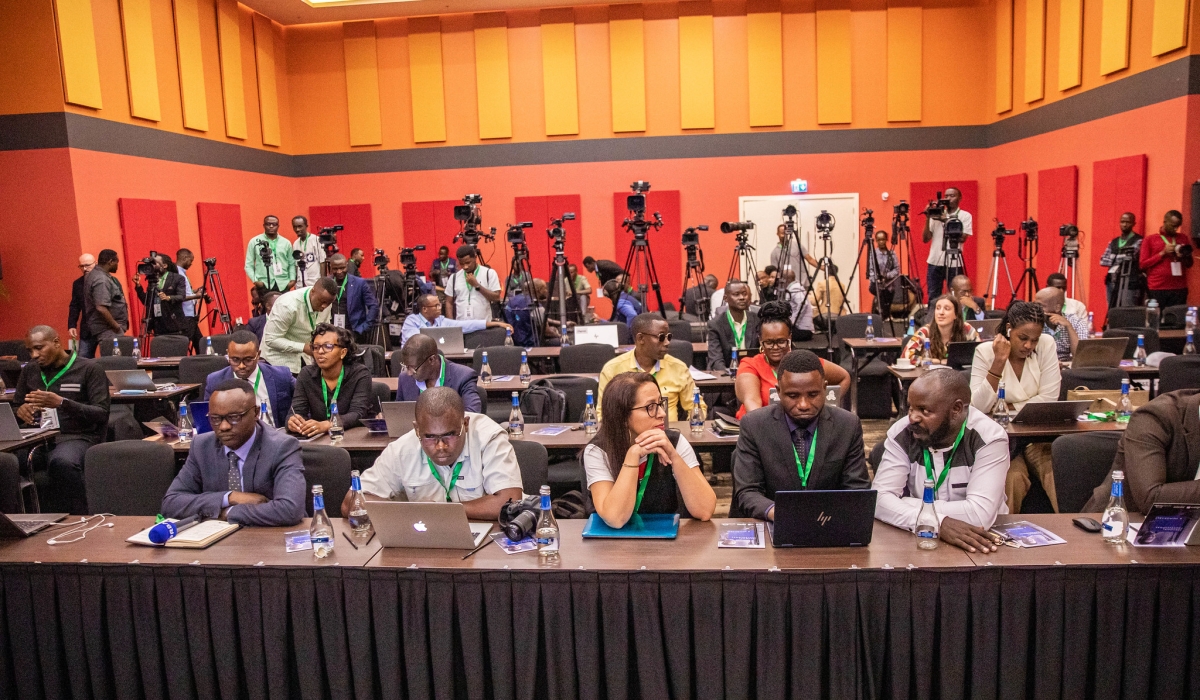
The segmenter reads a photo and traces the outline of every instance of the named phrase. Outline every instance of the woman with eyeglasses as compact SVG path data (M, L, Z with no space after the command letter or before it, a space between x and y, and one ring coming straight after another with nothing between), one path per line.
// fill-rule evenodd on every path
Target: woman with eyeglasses
M787 302L771 301L762 305L758 312L760 345L758 354L740 361L735 381L735 392L741 407L735 416L739 419L748 412L771 404L771 390L777 386L778 380L777 374L779 363L792 349L791 307ZM838 384L842 396L848 396L850 379L848 372L838 365L821 359L828 384Z
M940 297L935 301L933 316L929 323L919 328L910 339L904 350L904 356L917 365L920 361L926 339L930 342L930 356L933 362L945 365L948 355L948 345L953 342L963 342L979 340L975 328L964 321L960 302L955 296L948 294Z
M291 431L309 438L329 431L331 406L336 403L343 428L347 430L360 425L362 418L372 416L376 413L371 384L371 373L365 365L355 359L357 348L350 331L327 323L321 323L312 331L311 342L315 364L303 366L297 378L292 406L293 414L288 418L287 427Z
M610 527L621 528L636 514L679 513L700 520L710 520L715 509L716 496L699 466L699 461L691 445L678 431L666 429L667 421L665 404L655 377L646 372L626 372L615 377L609 382L602 399L603 417L597 436L582 450L582 460L588 488L595 511Z

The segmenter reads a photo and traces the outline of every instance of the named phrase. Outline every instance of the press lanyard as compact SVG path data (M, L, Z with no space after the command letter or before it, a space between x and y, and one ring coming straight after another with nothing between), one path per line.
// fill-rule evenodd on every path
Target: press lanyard
M346 277L343 278L337 297L337 300L340 304L347 282L348 282L349 274L347 273Z
M655 454L651 453L648 457L644 474L640 481L637 492L634 511L635 513L639 511L644 495L647 486L651 476L653 463Z
M323 376L320 376L320 382L327 411L328 416L331 412L331 407L327 384ZM333 395L333 401L336 403L344 377L345 370L343 365L340 371Z
M734 321L730 312L727 309L727 319L734 337L735 346L740 349L744 349L745 323L745 318L742 324L742 329L740 334L738 331L737 326Z
M926 478L935 481L935 492L940 489L948 475L951 462L965 433L966 425L965 419L964 422L947 457L944 461L943 470L940 476L935 479L932 464L931 452L927 449L923 449L923 455L926 471Z
M445 371L446 365L444 358L439 358L440 364L440 372L439 377L435 386L438 387L444 386ZM420 389L418 386L420 393L423 393L424 389Z
M164 289L167 278L167 273L163 273L159 280L158 287L160 291Z
M806 462L802 463L793 442L792 446L798 474L802 482L803 487L807 489L807 484L812 465L815 457L815 449L817 441L818 430L814 428L813 436L809 448Z
M425 454L425 458L430 470L440 486L444 489L446 497L446 502L452 502L451 491L456 483L463 466L463 461L459 459L452 472L449 481L449 485L443 482L438 472L431 459Z
M40 374L46 390L48 391L50 387L59 381L65 373L71 369L77 357L77 353L72 353L72 354L68 362L51 380L47 381L44 372Z
M310 301L311 287L306 290L305 297L306 312L310 323L310 330L315 330L316 322L316 314L314 314Z
M254 389L257 398L259 386L262 378L262 373L260 368L256 368L256 375L254 383ZM324 387L323 381L322 377L322 383ZM335 399L336 397L336 391L335 393ZM340 385L340 379L339 382Z
M1137 233L1132 233L1129 240L1126 240L1124 236L1119 237L1117 242L1118 244L1118 250L1123 248L1132 243L1132 239Z

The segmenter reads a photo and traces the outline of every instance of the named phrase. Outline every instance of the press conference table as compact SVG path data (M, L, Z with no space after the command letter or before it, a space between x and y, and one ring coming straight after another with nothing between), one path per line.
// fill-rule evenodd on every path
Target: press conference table
M479 383L478 386L486 390L489 396L509 396L514 391L521 392L528 388L515 375L499 375L512 377L502 381L494 379L487 384ZM695 385L703 391L708 390L731 389L734 385L734 378L730 376L718 376L713 379L707 379L695 380ZM535 381L565 376L589 377L597 380L600 374L592 373L558 373L556 374L539 374L531 375L531 381ZM372 380L387 385L391 391L396 392L398 381L397 377L377 377Z

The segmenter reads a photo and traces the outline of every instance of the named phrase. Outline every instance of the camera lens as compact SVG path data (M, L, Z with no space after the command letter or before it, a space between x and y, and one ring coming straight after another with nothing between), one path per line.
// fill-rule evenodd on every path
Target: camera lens
M532 535L536 527L538 516L533 510L523 510L507 523L503 524L502 528L510 541L516 542Z

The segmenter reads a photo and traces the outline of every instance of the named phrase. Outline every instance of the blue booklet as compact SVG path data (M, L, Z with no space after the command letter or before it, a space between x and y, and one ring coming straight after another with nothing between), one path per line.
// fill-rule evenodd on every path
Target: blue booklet
M593 513L583 530L582 535L586 538L640 538L673 539L677 536L680 520L679 514L650 514L644 515L634 514L623 528L616 529L609 527L598 514Z

